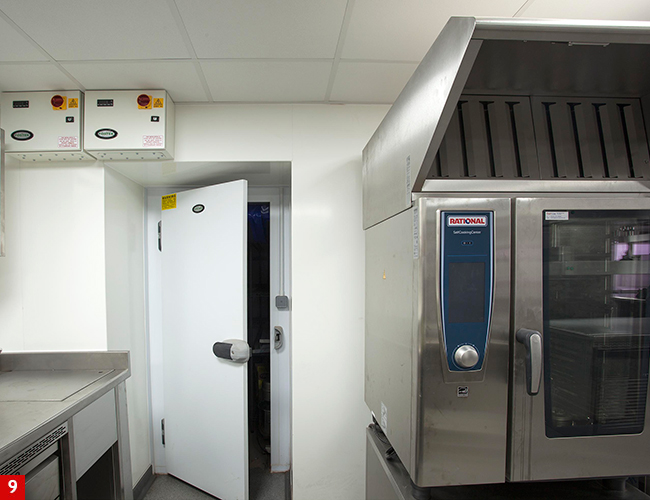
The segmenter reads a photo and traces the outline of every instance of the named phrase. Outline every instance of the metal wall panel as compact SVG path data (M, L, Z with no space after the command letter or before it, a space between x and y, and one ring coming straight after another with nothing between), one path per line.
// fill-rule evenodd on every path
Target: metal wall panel
M363 151L363 226L367 228L412 206L411 191L422 185L433 162L443 136L482 42L471 40L476 18L451 18L366 146Z
M411 470L413 451L413 420L412 403L414 398L416 379L414 364L417 360L414 354L414 312L417 301L415 289L415 260L413 231L414 217L413 210L408 210L367 230L366 235L366 303L365 352L365 402L375 416L406 468Z
M382 465L381 457L371 439L379 439L372 435L375 432L367 428L366 433L366 500L403 500L395 493L393 484L390 477Z

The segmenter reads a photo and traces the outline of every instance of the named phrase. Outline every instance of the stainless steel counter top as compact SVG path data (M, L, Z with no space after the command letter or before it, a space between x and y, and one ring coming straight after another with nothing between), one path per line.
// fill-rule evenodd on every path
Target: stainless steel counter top
M61 425L75 414L121 383L130 376L129 354L125 351L108 351L110 352L0 353L0 464Z
M100 379L111 374L115 370L47 370L33 371L24 371L0 372L0 402L18 402L22 401L29 402L61 402Z

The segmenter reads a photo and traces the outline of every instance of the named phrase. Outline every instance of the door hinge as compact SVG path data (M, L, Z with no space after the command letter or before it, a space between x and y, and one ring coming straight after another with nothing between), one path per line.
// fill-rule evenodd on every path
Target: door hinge
M162 251L162 221L159 221L158 224L158 249L161 253Z
M165 446L165 421L164 417L161 421L162 440L162 445Z

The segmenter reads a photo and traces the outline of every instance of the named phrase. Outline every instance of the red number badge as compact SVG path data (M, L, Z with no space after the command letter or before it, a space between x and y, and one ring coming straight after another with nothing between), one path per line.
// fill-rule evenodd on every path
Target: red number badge
M2 475L0 478L0 500L25 500L25 476L19 475Z

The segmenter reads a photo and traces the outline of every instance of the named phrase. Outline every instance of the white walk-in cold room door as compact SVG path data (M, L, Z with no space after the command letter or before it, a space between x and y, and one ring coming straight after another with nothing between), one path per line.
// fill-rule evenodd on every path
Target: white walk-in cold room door
M165 455L168 473L222 500L248 500L248 485L247 364L217 358L213 352L213 343L229 339L247 339L247 184L245 180L186 191L164 197L161 228L162 272Z

